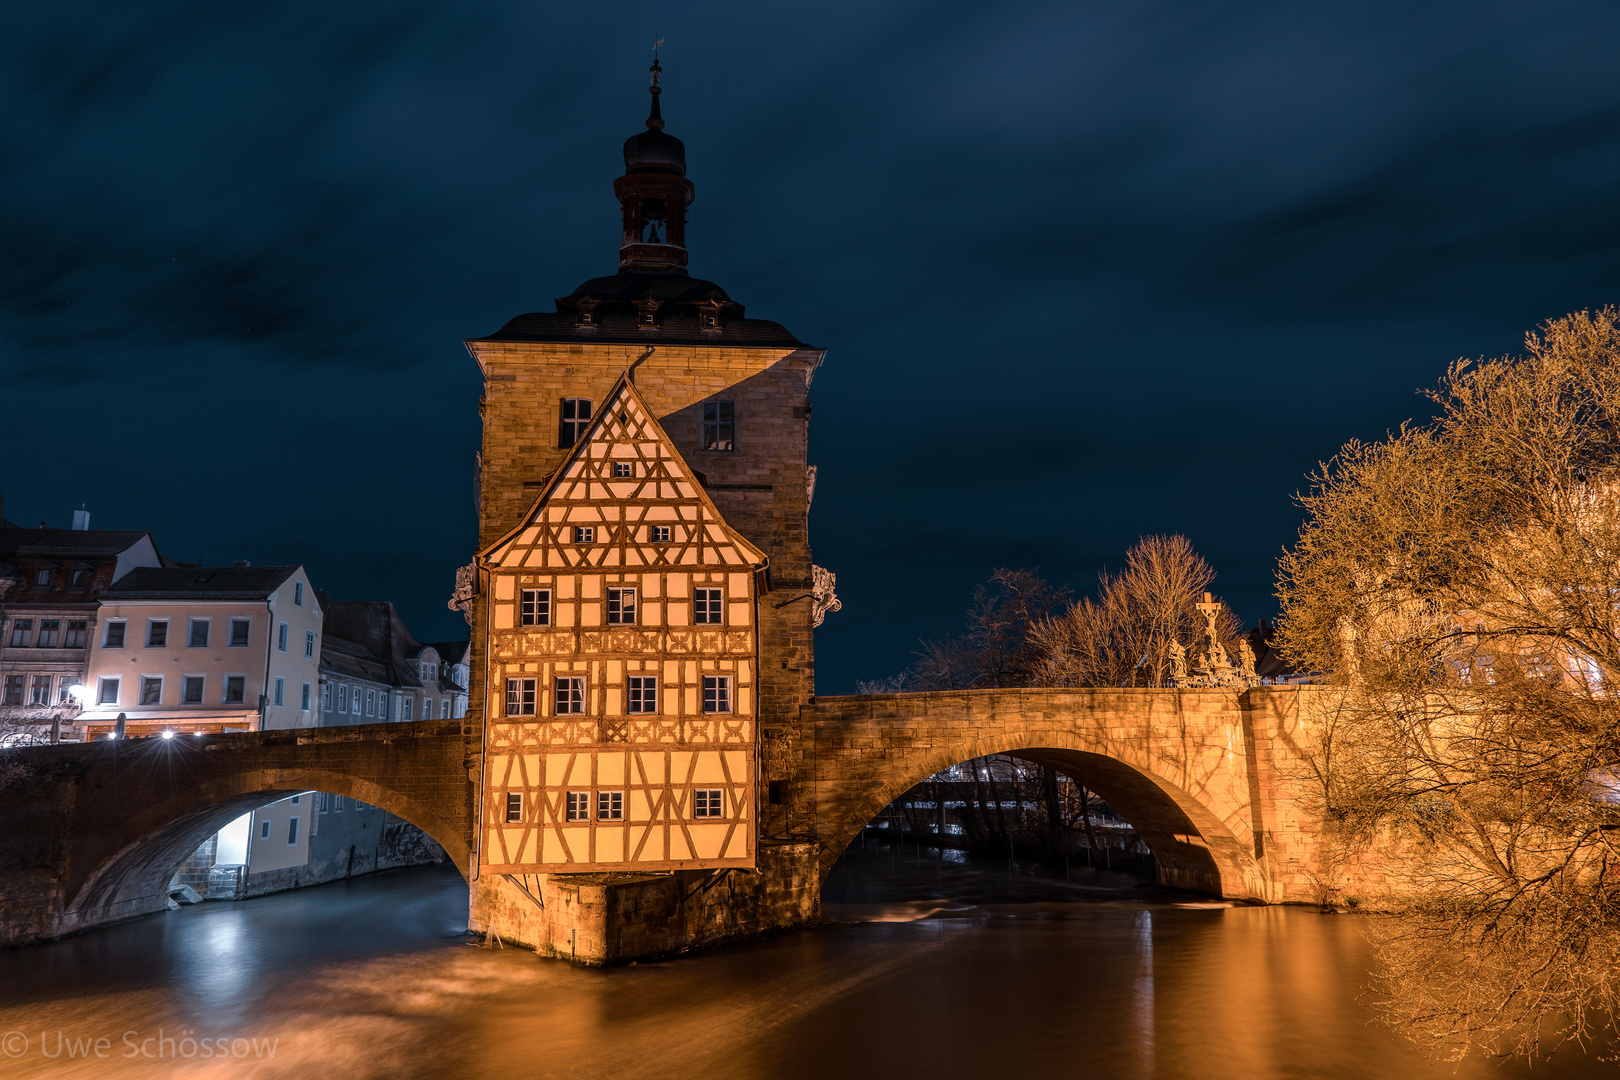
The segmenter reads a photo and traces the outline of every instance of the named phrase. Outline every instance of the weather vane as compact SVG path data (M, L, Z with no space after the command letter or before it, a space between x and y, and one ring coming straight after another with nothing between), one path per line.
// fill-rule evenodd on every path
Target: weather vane
M665 37L659 37L655 42L653 47L654 57L654 61L650 69L652 86L656 88L659 84L659 78L661 70L658 60L658 50L665 41Z

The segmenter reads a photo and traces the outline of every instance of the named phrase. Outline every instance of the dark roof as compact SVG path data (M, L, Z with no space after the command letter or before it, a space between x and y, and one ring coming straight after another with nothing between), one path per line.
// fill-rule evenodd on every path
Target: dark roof
M298 570L298 566L233 567L176 568L142 567L134 569L107 589L103 596L109 601L137 599L246 600L265 599Z
M384 660L374 655L359 644L329 635L323 635L320 663L321 668L339 675L392 685L390 665Z
M555 312L518 315L494 334L477 341L595 341L615 343L718 345L791 348L808 348L778 322L744 318L744 306L732 300L717 284L678 273L625 272L588 280L569 296L557 299ZM640 307L644 301L656 302L656 330L639 328ZM718 330L702 330L701 317L705 309L718 316ZM583 327L576 325L582 307L590 309L596 325Z
M405 661L421 648L406 627L402 618L390 601L333 601L324 591L317 594L323 613L323 636L331 636L355 644L388 664L391 674L385 681L408 687L421 686L416 666Z
M29 558L76 557L103 557L122 553L150 534L145 531L120 530L21 529L0 528L0 555Z
M470 642L466 641L453 641L451 642L429 643L439 654L443 662L453 664L459 664L465 661Z

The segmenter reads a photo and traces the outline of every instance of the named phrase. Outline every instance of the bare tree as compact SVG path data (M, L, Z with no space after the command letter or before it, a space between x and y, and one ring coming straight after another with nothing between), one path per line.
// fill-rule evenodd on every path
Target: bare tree
M1302 535L1280 566L1281 648L1304 668L1335 672L1340 702L1308 749L1324 822L1346 852L1377 851L1398 875L1394 914L1373 924L1383 1007L1390 1022L1445 1056L1459 1057L1474 1048L1531 1056L1567 1038L1585 1039L1620 1003L1620 694L1620 442L1620 312L1611 308L1556 319L1527 337L1524 356L1454 364L1431 396L1440 413L1430 424L1408 424L1378 444L1350 443L1314 476Z
M1068 589L1053 586L1032 570L996 569L987 584L976 588L967 617L967 630L963 635L924 642L916 663L905 677L908 685L917 690L965 689L1031 685L1037 675L1039 655L1030 645L1030 629L1068 601Z
M1186 536L1144 536L1127 552L1125 566L1117 575L1100 574L1096 598L1083 598L1061 614L1037 623L1027 635L1038 657L1036 682L1042 686L1163 686L1170 675L1170 642L1192 645L1204 637L1205 620L1196 607L1216 575L1212 567L1195 552ZM1243 627L1235 615L1225 608L1218 624L1224 646L1232 650Z

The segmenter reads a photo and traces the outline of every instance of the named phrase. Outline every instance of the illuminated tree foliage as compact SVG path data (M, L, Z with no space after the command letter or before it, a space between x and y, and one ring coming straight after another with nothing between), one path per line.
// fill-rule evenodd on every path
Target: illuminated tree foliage
M1533 1056L1569 1039L1584 1040L1614 1011L1620 960L1620 573L1620 312L1612 308L1553 320L1527 338L1524 356L1454 364L1431 396L1439 415L1374 444L1350 443L1314 477L1299 542L1280 564L1281 648L1301 669L1330 672L1340 691L1309 756L1325 822L1344 853L1371 852L1394 866L1407 897L1373 923L1381 1005L1391 1023L1440 1054L1455 1058L1473 1049Z

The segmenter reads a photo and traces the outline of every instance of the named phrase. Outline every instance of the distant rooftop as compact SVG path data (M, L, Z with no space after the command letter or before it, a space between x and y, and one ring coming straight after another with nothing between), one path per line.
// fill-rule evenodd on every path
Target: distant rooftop
M270 566L175 568L142 567L134 569L107 589L103 596L110 601L140 599L245 600L263 600L285 583L300 567L293 566Z

